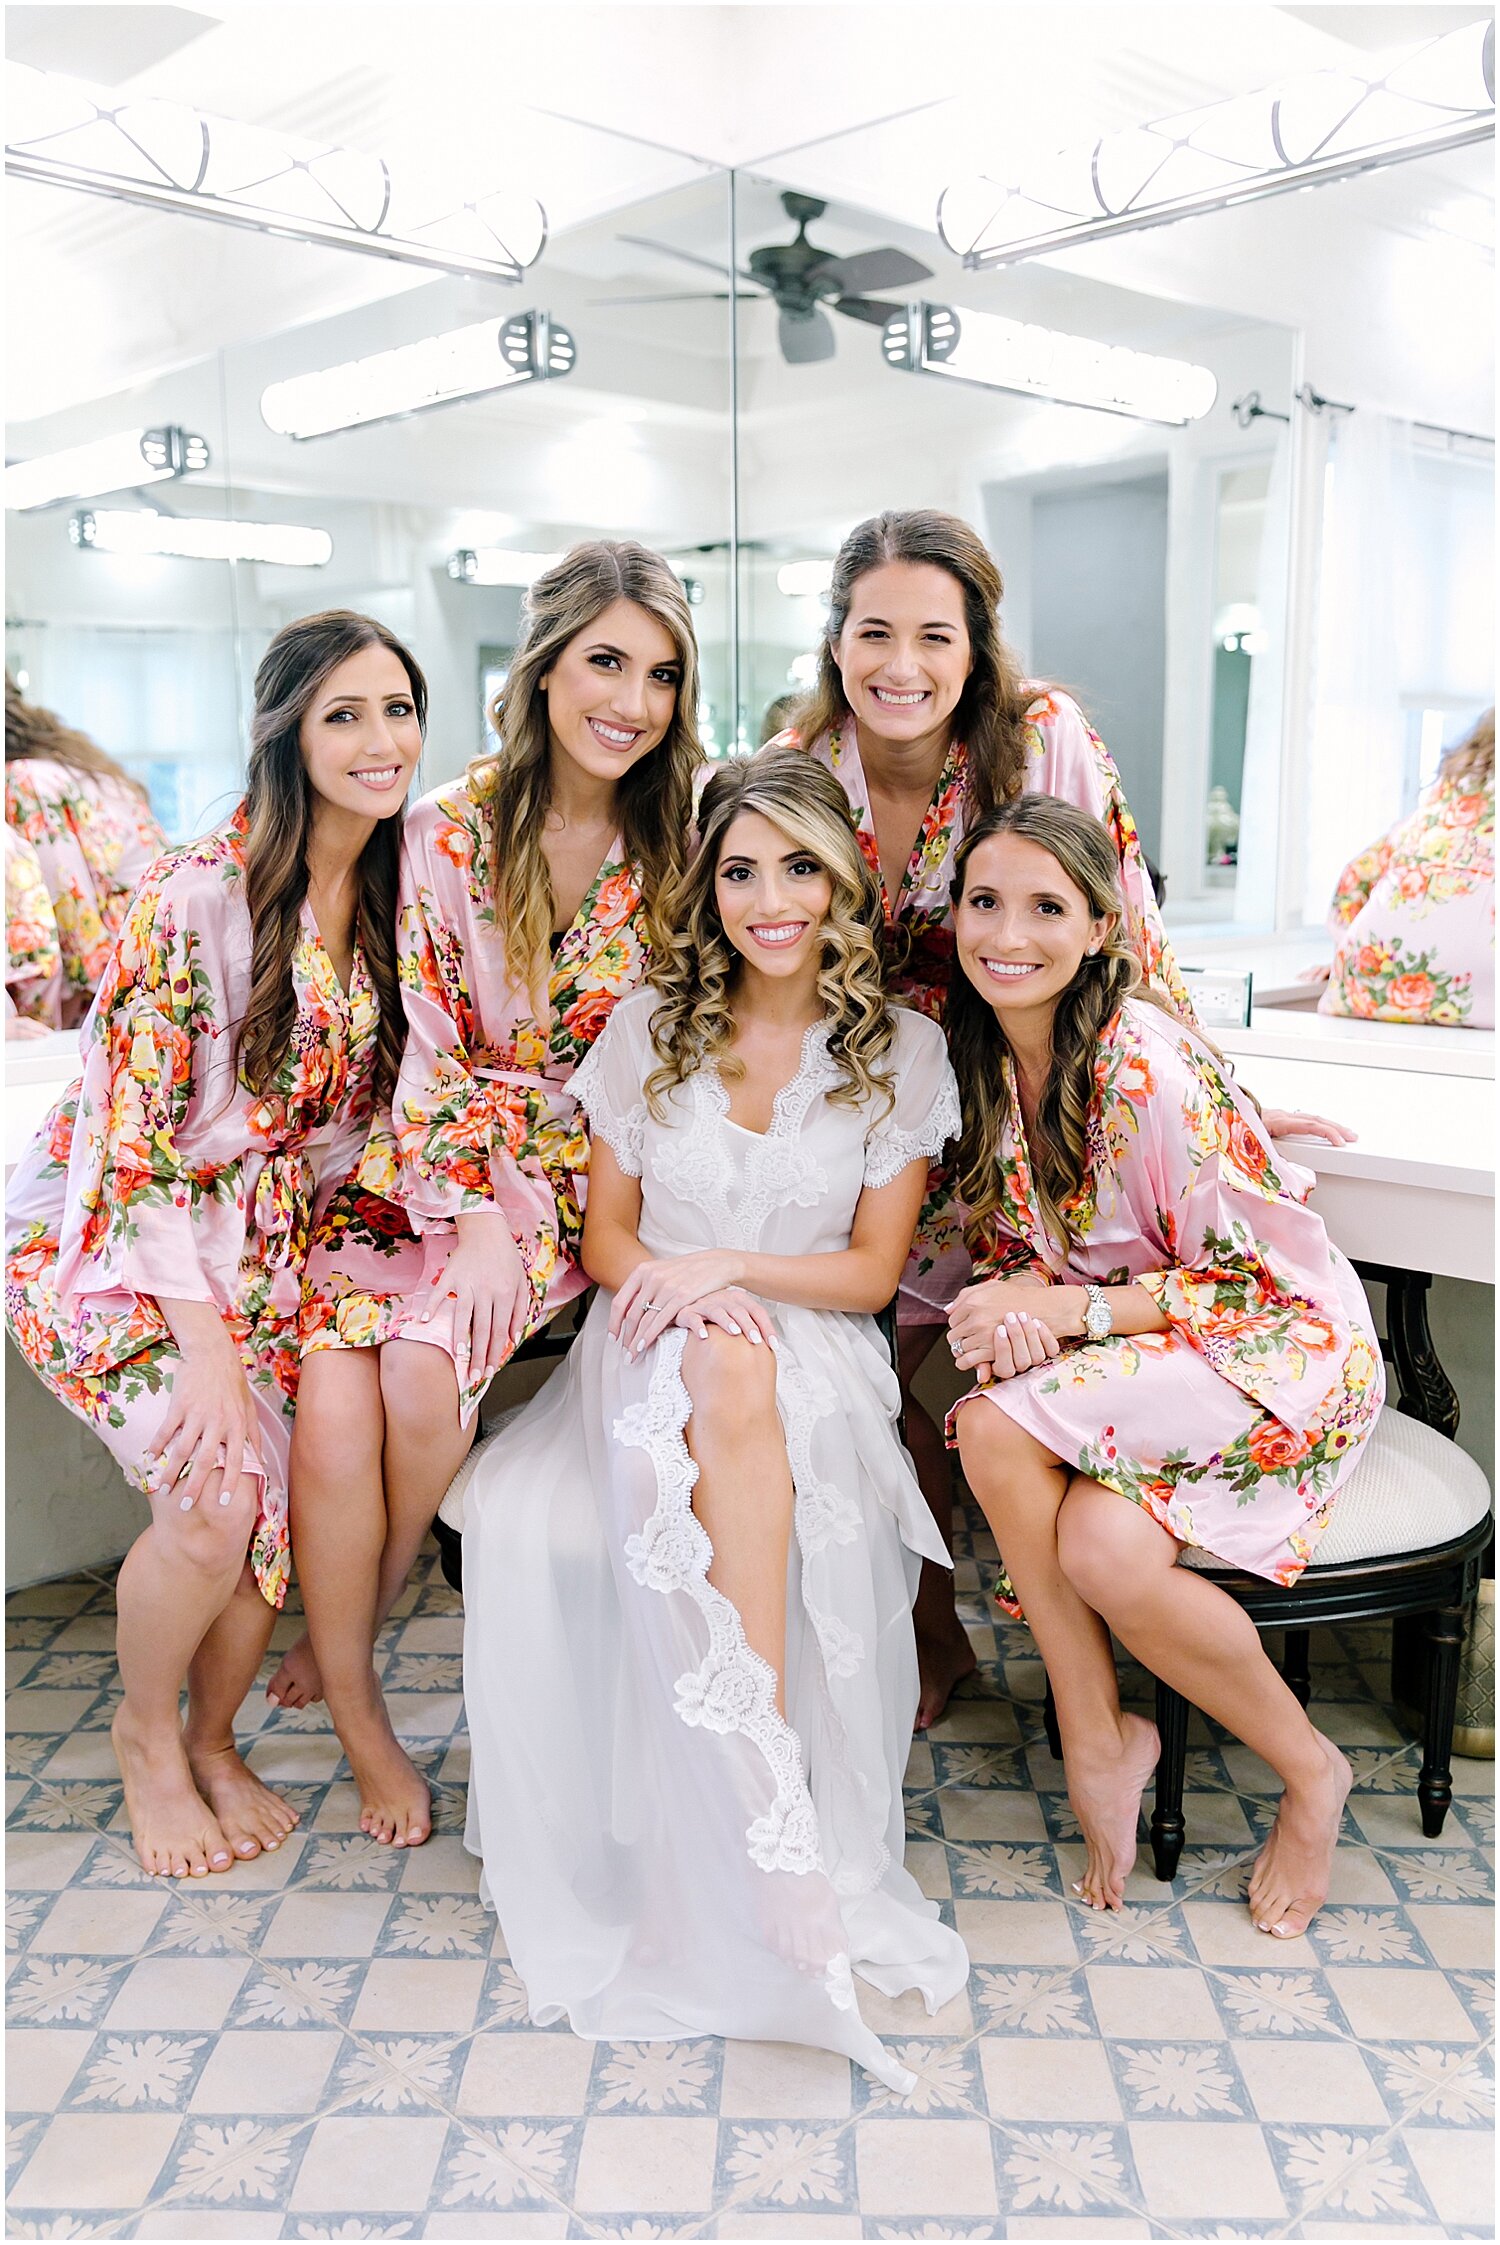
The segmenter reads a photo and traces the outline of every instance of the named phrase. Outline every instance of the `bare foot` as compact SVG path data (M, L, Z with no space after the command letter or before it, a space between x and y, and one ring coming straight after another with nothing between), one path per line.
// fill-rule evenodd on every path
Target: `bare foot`
M298 1812L267 1787L244 1763L232 1743L211 1747L198 1744L189 1736L184 1740L188 1763L199 1790L211 1806L236 1857L249 1860L262 1851L275 1851L298 1822Z
M1325 1770L1307 1785L1285 1787L1273 1828L1252 1871L1248 1899L1252 1918L1261 1931L1283 1940L1302 1936L1326 1897L1345 1801L1353 1780L1350 1764L1333 1742L1318 1734Z
M308 1636L305 1632L289 1650L266 1687L266 1697L283 1708L298 1708L321 1700L323 1696L321 1675Z
M360 1829L381 1842L398 1848L423 1844L432 1829L429 1788L396 1739L377 1689L374 1705L354 1723L339 1726L339 1735L361 1798Z
M1093 1908L1119 1909L1123 1903L1125 1883L1135 1862L1141 1796L1159 1758L1160 1744L1155 1725L1129 1712L1121 1715L1120 1745L1115 1753L1086 1757L1073 1750L1065 1758L1069 1800L1082 1828L1088 1854L1083 1876L1073 1889Z
M153 1734L138 1726L123 1703L110 1726L112 1741L124 1783L127 1816L141 1865L149 1875L201 1877L230 1868L234 1859L224 1833L196 1787L180 1737Z
M954 1614L941 1631L919 1632L917 1641L920 1693L915 1728L920 1734L940 1720L956 1686L977 1669L977 1658L967 1634Z

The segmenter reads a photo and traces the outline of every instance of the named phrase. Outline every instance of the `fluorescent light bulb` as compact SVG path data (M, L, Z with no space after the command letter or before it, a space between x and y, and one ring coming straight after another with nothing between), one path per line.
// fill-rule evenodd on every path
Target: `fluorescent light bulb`
M1335 71L1313 72L1255 93L1103 137L1090 146L1065 149L1013 181L978 175L958 180L940 197L937 223L945 244L971 268L989 268L1109 235L1141 229L1313 183L1333 180L1489 138L1495 129L1493 20L1474 22L1390 57Z
M299 441L413 414L524 382L558 378L572 371L576 355L572 335L542 312L528 312L506 320L490 319L357 360L270 385L261 395L261 415L270 429Z
M777 588L786 597L822 597L831 590L833 563L827 560L805 560L783 564L777 571Z
M76 545L116 556L160 556L198 560L255 562L297 567L320 567L330 560L334 544L326 531L301 525L173 516L142 510L86 510L72 517L69 534Z
M210 452L205 439L172 426L133 430L62 451L7 465L4 477L6 510L22 511L121 490L133 489L208 468Z
M486 587L505 586L526 589L542 574L564 558L561 552L533 552L495 548L476 549L462 548L450 555L447 566L450 577L465 583Z
M903 370L943 376L968 383L1173 425L1181 425L1207 415L1217 397L1217 381L1211 370L1185 361L1142 353L995 315L955 311L946 306L917 304L895 314L883 331L882 346L888 363Z

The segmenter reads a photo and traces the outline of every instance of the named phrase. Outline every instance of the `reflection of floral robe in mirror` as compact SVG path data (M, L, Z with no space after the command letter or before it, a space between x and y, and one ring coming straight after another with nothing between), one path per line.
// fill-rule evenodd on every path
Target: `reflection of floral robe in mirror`
M35 850L53 904L62 956L61 1026L71 1026L82 1019L103 975L112 944L121 927L132 892L168 843L142 796L127 783L108 774L93 774L45 758L19 758L7 764L5 818Z
M952 748L919 833L898 894L893 900L885 886L853 720L810 745L810 752L831 769L844 788L857 822L861 848L882 889L888 986L893 996L943 1021L954 953L951 895L956 852L965 832L966 752L960 743ZM1194 1016L1164 932L1136 829L1113 760L1070 696L1053 690L1039 693L1028 713L1024 791L1050 794L1102 819L1116 844L1130 937L1147 979L1185 1020ZM938 1323L971 1274L962 1236L964 1215L950 1168L941 1164L932 1171L911 1260L902 1278L901 1322ZM800 746L795 731L779 739Z
M1306 1203L1313 1177L1283 1161L1257 1116L1198 1037L1151 1004L1132 999L1103 1031L1096 1062L1089 1179L1067 1212L1080 1237L1064 1251L1048 1233L1032 1188L1025 1133L1013 1095L1001 1156L1003 1200L980 1275L1066 1284L1142 1285L1170 1321L1165 1332L1066 1346L1059 1359L970 1395L954 1411L984 1400L1006 1412L1064 1461L1142 1505L1177 1538L1278 1583L1294 1583L1309 1559L1382 1401L1384 1373L1360 1281Z
M489 850L484 815L466 781L421 798L406 821L398 912L398 961L407 1018L407 1043L389 1123L378 1122L355 1172L331 1204L310 1260L303 1316L303 1350L379 1346L398 1337L427 1340L454 1354L450 1304L440 1302L430 1323L416 1329L412 1308L424 1287L439 1276L455 1244L454 1217L491 1208L504 1215L526 1265L531 1291L527 1336L588 1284L577 1260L588 1157L587 1127L567 1086L619 998L640 983L647 963L639 887L615 840L573 922L554 949L548 984L549 1019L539 1022L533 997L517 985L505 962L487 869ZM471 1414L485 1383L471 1384L459 1366L463 1412Z
M36 853L13 827L5 826L5 901L7 940L6 989L7 1009L54 1028L60 1027L61 957L55 914Z
M318 1201L348 1170L368 1134L379 1000L359 949L346 993L306 904L292 964L296 1011L290 1047L271 1094L255 1097L235 1077L232 1032L249 1002L251 933L244 893L244 811L220 830L161 859L133 898L86 1031L82 1080L66 1093L17 1167L7 1198L6 1315L11 1337L53 1394L97 1433L137 1488L166 1410L178 1354L159 1299L211 1302L237 1343L254 1403L264 1473L250 1556L263 1595L279 1606L288 1579L287 1480L301 1276Z
M1454 778L1439 779L1418 809L1347 866L1339 880L1328 921L1337 943L1330 979L1319 1006L1322 1013L1415 1024L1494 1028L1494 783Z

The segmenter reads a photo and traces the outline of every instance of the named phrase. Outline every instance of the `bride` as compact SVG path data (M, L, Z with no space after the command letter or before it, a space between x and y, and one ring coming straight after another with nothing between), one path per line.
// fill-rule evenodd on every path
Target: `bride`
M702 849L682 879L653 986L623 1000L572 1082L593 1130L583 1262L600 1289L572 1353L538 1395L478 1452L465 1473L465 1690L474 1761L468 1832L536 2021L566 2017L581 2036L632 2041L710 2034L800 2042L845 2053L896 2090L914 2085L859 2016L854 1974L889 1996L916 1987L932 2014L965 1984L966 1951L903 1866L902 1778L919 1688L910 1609L920 1558L948 1561L895 1428L899 1390L872 1317L896 1292L931 1162L958 1125L955 1091L940 1030L882 997L877 902L837 781L793 749L776 749L715 772L701 800Z

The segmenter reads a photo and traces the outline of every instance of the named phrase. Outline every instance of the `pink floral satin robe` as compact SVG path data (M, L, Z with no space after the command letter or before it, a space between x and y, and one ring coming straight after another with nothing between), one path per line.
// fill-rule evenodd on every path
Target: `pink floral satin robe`
M1148 1002L1130 1000L1103 1032L1096 1064L1088 1181L1067 1211L1080 1236L1065 1249L1049 1234L1033 1194L1024 1126L1013 1100L1001 1157L1003 1197L991 1248L975 1275L1065 1284L1142 1285L1170 1322L1165 1332L1065 1346L1058 1360L966 1395L949 1415L979 1402L1001 1409L1068 1464L1145 1507L1174 1537L1270 1581L1293 1584L1307 1563L1382 1403L1385 1378L1361 1283L1306 1202L1313 1177L1285 1161L1200 1038Z
M1328 919L1336 944L1334 964L1319 1009L1322 1013L1404 1023L1493 1029L1495 1022L1494 783L1440 777L1417 810L1343 870Z
M239 812L225 827L160 859L133 899L84 1036L82 1079L59 1102L13 1176L7 1204L6 1317L12 1339L51 1391L97 1433L138 1488L168 1405L177 1351L157 1298L204 1301L219 1311L238 1346L256 1411L263 1470L250 1558L266 1600L280 1606L288 1580L287 1467L297 1376L301 1275L318 1206L356 1159L368 1133L379 1002L358 949L346 993L306 906L292 966L297 1009L290 1048L272 1092L259 1098L245 1089L233 1070L233 1032L249 999L251 930L244 894L244 826Z
M71 1027L81 1020L100 982L135 887L169 844L142 796L134 788L108 774L93 774L47 758L17 758L6 766L6 819L35 850L53 906L62 957L61 1026Z
M456 1216L494 1208L504 1216L525 1262L532 1297L524 1333L532 1333L588 1284L578 1261L589 1137L569 1080L618 1001L643 979L647 959L639 888L617 838L551 960L546 1021L507 969L492 896L484 815L465 781L419 800L406 822L398 916L399 967L407 1016L407 1044L389 1122L378 1122L354 1174L331 1202L310 1259L303 1313L303 1351L374 1346L402 1337L435 1343L456 1359L463 1415L471 1417L483 1389L456 1355L449 1304L440 1301L430 1324L416 1326L414 1305L454 1251Z
M954 954L951 896L956 854L966 830L966 757L962 743L952 746L896 897L891 897L884 880L854 720L811 743L809 752L833 772L850 801L865 858L881 887L888 987L893 996L943 1022ZM1116 845L1130 937L1148 981L1183 1020L1195 1019L1160 918L1136 828L1113 759L1069 695L1039 690L1027 717L1027 758L1020 791L1048 793L1102 819ZM900 1323L936 1325L972 1274L963 1238L965 1216L949 1164L939 1162L932 1171L911 1258L901 1280ZM781 744L802 745L794 730L778 737Z
M5 904L7 935L6 993L8 1010L55 1028L61 1027L60 1010L62 973L60 947L54 910L36 853L14 828L5 826Z

